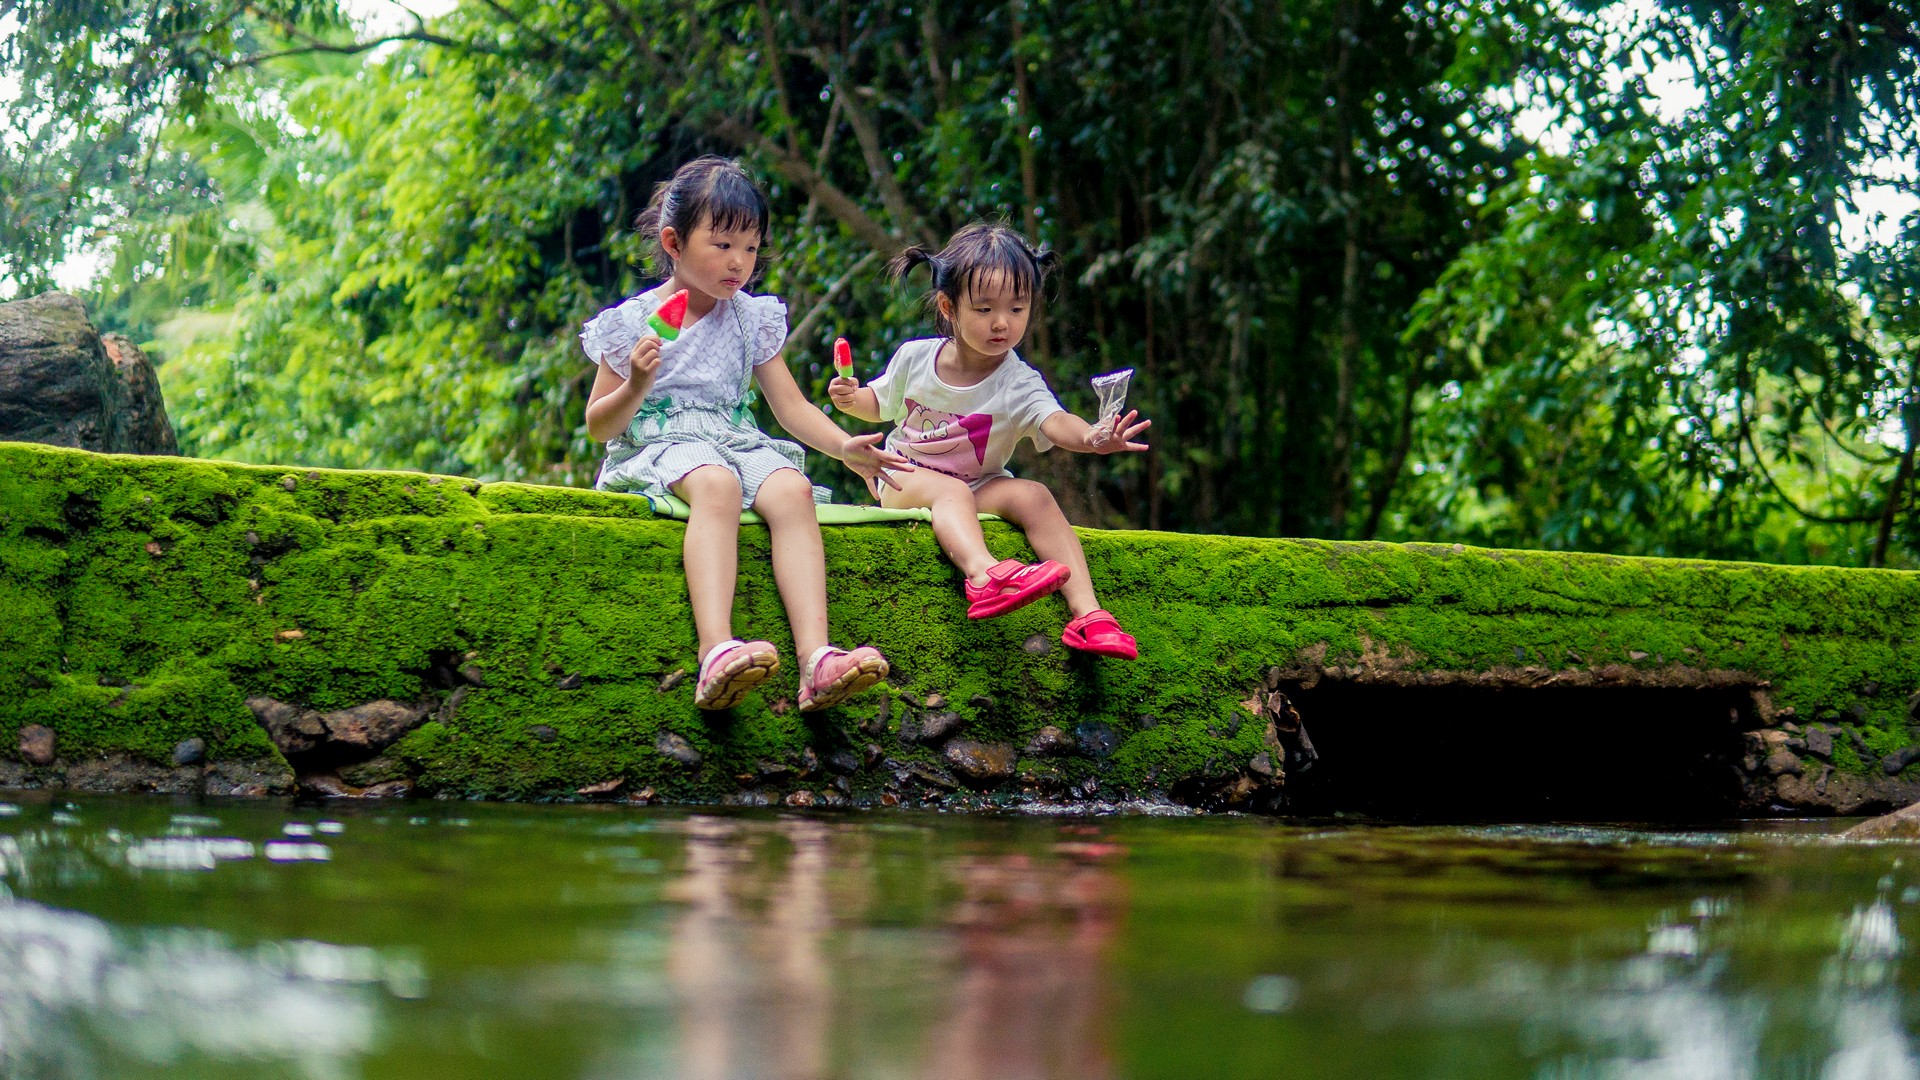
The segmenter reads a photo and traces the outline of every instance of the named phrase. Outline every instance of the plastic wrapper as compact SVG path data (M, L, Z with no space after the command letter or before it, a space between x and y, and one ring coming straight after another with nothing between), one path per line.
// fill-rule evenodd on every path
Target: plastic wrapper
M1097 418L1089 435L1089 441L1096 446L1103 445L1118 434L1117 427L1119 418L1124 410L1130 382L1135 369L1122 369L1092 378L1091 384L1097 395L1099 410Z

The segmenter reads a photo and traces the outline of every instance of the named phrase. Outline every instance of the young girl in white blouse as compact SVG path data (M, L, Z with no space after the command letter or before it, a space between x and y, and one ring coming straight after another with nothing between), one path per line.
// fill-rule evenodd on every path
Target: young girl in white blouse
M877 683L889 671L885 658L871 646L844 651L829 644L823 548L801 447L760 432L750 415L750 393L756 383L783 428L865 477L912 467L901 455L878 447L879 435L849 436L808 400L779 356L787 334L786 307L778 298L745 293L769 233L769 208L764 196L736 163L711 155L687 163L659 188L638 225L673 272L666 282L602 312L586 324L580 340L598 369L585 414L589 435L608 444L597 485L601 490L676 495L692 508L682 550L701 657L694 703L702 709L729 709L778 669L778 654L772 643L733 637L731 615L737 578L739 514L748 507L760 513L771 530L773 570L801 660L799 710L826 709ZM685 323L673 342L648 329L648 316L681 289L687 292Z
M1061 590L1073 615L1061 637L1071 649L1136 660L1137 642L1097 600L1080 541L1046 486L1013 477L1004 467L1019 439L1028 438L1042 451L1055 446L1080 452L1104 454L1148 449L1134 438L1150 426L1133 411L1100 428L1064 410L1040 375L1013 351L1027 329L1033 303L1054 259L1002 224L976 223L961 229L938 254L913 246L894 259L888 269L899 280L923 262L933 273L928 300L940 336L909 341L899 347L884 373L863 388L852 376L833 379L828 391L837 409L868 422L894 421L885 447L914 465L910 473L889 465L867 482L884 507L930 507L937 541L964 574L969 618L997 616ZM986 544L976 513L994 513L1022 527L1041 562L993 559Z

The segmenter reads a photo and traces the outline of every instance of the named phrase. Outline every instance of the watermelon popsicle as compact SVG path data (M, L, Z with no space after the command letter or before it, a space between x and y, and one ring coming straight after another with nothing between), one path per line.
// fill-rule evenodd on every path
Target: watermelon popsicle
M664 342L671 342L677 339L683 326L688 302L688 291L682 288L671 296L649 315L646 321L647 328Z
M845 337L835 339L834 348L834 366L837 376L843 378L851 378L853 374L853 364L850 344Z

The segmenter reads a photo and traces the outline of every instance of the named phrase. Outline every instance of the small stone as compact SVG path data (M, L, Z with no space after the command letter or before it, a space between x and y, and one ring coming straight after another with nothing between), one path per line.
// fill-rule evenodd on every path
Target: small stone
M1874 697L1878 695L1880 690L1880 685L1875 681L1869 681L1862 683L1859 689L1860 694L1867 697Z
M1051 638L1041 632L1028 636L1023 643L1022 647L1025 652L1032 655L1045 655L1051 650L1052 644Z
M805 776L812 776L820 772L820 759L815 750L810 746L803 749L801 761L801 773Z
M532 738L541 743L548 744L555 742L559 736L558 731L549 725L539 724L530 728L529 733Z
M1797 735L1802 734L1802 729L1796 724L1789 721L1783 722L1779 725L1781 729L1792 734Z
M883 696L879 698L874 716L860 725L860 730L865 734L876 737L884 735L888 731L891 708L891 699Z
M1155 728L1158 724L1157 717L1153 714L1141 714L1138 721L1139 727L1143 730Z
M382 749L426 721L431 710L427 705L408 705L386 698L348 709L321 714L320 718L332 742L375 751Z
M1798 756L1786 750L1782 749L1771 754L1766 759L1765 766L1768 772L1773 775L1799 775L1802 770L1802 762Z
M880 761L884 754L883 748L874 743L867 743L863 749L863 760L865 765L870 768Z
M830 771L841 774L853 773L861 766L861 759L848 748L838 748L826 754L825 765ZM876 752L879 748L873 747Z
M1006 781L1014 775L1016 756L1013 746L1003 743L984 743L971 740L959 739L951 742L944 748L944 758L959 774L974 785L986 787Z
M647 805L651 803L656 795L655 789L650 786L628 794L626 798L628 802L640 805Z
M890 792L883 792L880 797L880 802L882 806L889 807L895 807L899 805L900 801L899 797L895 794Z
M816 801L814 794L810 791L804 789L790 793L784 800L786 806L802 808L814 806Z
M1806 742L1809 752L1824 758L1830 758L1832 754L1833 743L1831 733L1822 727L1810 727L1806 733Z
M291 492L297 490L298 484L298 480L290 475L282 479L281 485L286 491Z
M303 639L305 636L304 631L297 629L290 629L277 632L275 636L277 640L284 641L293 641Z
M43 725L31 724L20 729L18 748L20 756L26 763L36 766L52 765L56 757L57 737L51 729Z
M935 710L943 708L946 704L946 698L941 694L936 692L928 695L925 700L924 705L925 708Z
M849 779L843 775L834 777L831 782L834 789L843 795L850 795L851 787Z
M658 752L672 760L687 766L698 766L703 759L701 754L683 737L677 733L662 730L656 737L655 747Z
M1250 771L1263 777L1272 778L1275 772L1270 753L1264 751L1251 758L1248 767Z
M762 759L756 763L756 774L760 779L776 782L783 781L792 776L794 772L793 768L784 763Z
M197 764L205 759L206 741L199 737L191 737L179 742L173 750L172 759L176 766L185 766Z
M574 691L580 689L584 684L584 677L577 673L567 673L556 679L555 688L561 691Z
M658 692L664 693L671 691L687 679L689 673L684 669L676 669L663 677L660 681L658 687Z
M1920 746L1910 746L1895 751L1885 756L1881 763L1883 771L1889 776L1898 776L1907 766L1920 759Z
M609 794L619 789L625 782L625 777L620 777L602 781L576 788L576 794L591 796Z
M1118 734L1111 726L1099 721L1090 721L1077 726L1075 732L1079 746L1085 753L1097 758L1103 758L1112 753L1120 741Z
M1077 745L1071 736L1055 725L1046 725L1026 745L1025 752L1028 756L1053 756L1071 754L1077 749Z
M463 665L458 669L458 673L464 681L475 687L484 688L489 686L480 667L472 662Z
M258 546L260 542L260 537L256 531L250 530L245 533L245 541L250 546Z
M413 794L414 782L408 779L397 779L375 784L364 789L360 794L365 798L404 798Z
M151 556L158 557L164 554L164 549L161 544L156 541L150 541L145 544L145 551Z
M305 795L327 798L350 798L357 797L363 793L349 785L338 776L332 773L317 773L300 776L298 782L300 792Z
M929 745L941 742L955 734L961 726L961 718L957 713L950 711L925 714L921 717L919 741Z
M1639 650L1631 650L1628 654L1630 660L1637 662L1646 659L1649 655L1647 652Z
M921 701L918 695L911 691L906 690L902 690L899 695L902 700L909 705L915 708L921 707Z

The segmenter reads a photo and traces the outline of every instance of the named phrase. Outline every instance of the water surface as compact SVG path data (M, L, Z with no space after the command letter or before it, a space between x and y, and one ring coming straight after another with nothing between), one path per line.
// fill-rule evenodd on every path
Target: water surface
M1915 960L1907 954L1920 902L1920 846L1835 844L1830 823L1661 832L1625 827L1436 827L1141 816L984 818L886 812L812 815L433 803L330 806L0 794L0 1066L7 1077L724 1078L1657 1077L1917 1078Z

